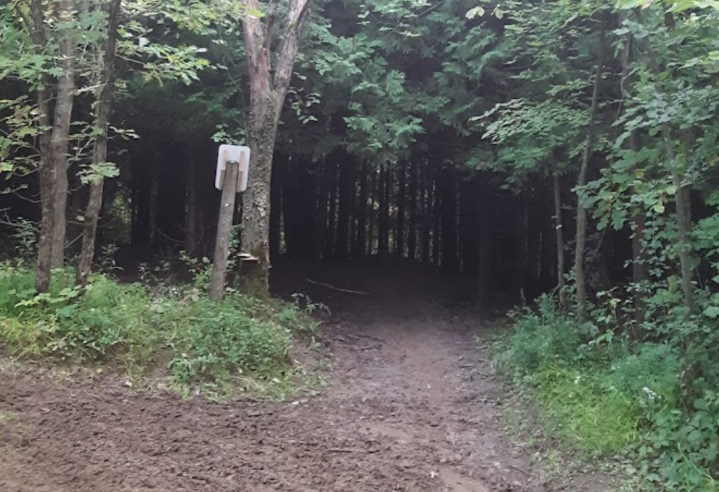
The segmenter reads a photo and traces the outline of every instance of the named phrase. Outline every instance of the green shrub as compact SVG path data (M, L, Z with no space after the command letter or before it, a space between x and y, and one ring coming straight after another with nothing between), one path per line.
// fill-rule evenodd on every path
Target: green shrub
M544 364L558 363L563 364L573 361L577 354L580 338L576 323L560 315L556 310L552 301L549 297L545 296L540 299L537 312L528 309L514 317L513 333L509 345L509 350L505 355L510 366L521 373L526 374L536 371Z
M73 286L73 271L54 272L51 293L35 295L33 273L26 268L0 264L0 348L11 354L40 357L51 356L79 362L121 363L133 372L150 370L158 362L166 363L173 386L186 390L192 384L230 385L237 377L277 381L291 373L290 351L294 333L316 335L317 324L305 313L309 308L277 301L264 301L233 293L220 304L212 303L194 286L163 286L150 291L143 284L121 284L103 275L95 276L83 292Z
M289 365L288 353L292 345L292 335L289 329L271 320L262 320L251 316L244 310L241 296L235 295L217 305L205 300L201 300L177 311L170 342L174 355L169 365L173 379L177 384L186 384L194 380L212 381L237 375L252 375L258 377L266 377Z
M512 332L498 347L500 359L517 378L517 384L530 386L539 401L542 416L552 433L574 449L592 456L609 456L625 454L636 462L644 490L669 490L679 492L707 492L719 490L714 479L719 469L719 372L716 365L717 355L716 330L710 320L696 317L689 321L671 310L665 310L662 317L643 324L642 328L648 338L664 342L639 341L617 336L609 329L603 332L589 324L580 328L572 318L561 316L547 297L540 300L536 311L526 310L515 317Z
M626 394L662 398L672 404L677 404L679 376L681 372L681 358L679 352L673 347L667 344L647 343L640 343L635 348L634 353L630 353L611 361L610 366L611 371L610 378L613 386Z

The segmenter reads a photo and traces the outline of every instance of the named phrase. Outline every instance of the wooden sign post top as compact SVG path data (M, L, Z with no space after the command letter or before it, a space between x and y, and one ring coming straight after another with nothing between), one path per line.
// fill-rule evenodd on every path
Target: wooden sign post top
M239 164L239 167L237 175L236 190L237 193L243 192L247 189L250 157L250 147L227 145L221 145L219 149L217 165L216 171L215 186L218 190L222 190L224 185L228 162L235 162Z

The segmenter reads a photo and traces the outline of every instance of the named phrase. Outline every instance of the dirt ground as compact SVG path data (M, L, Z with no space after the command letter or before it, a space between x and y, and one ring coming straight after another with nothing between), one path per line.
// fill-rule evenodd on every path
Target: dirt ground
M206 491L219 492L314 491L377 492L387 491L434 492L557 491L536 477L523 450L503 434L501 418L502 392L485 353L474 338L481 324L473 315L457 315L443 300L422 290L415 282L370 284L325 275L312 281L364 291L371 295L344 293L311 283L313 289L328 292L326 300L335 311L324 332L332 369L326 376L329 384L316 395L300 395L283 403L247 402L216 404L196 400L186 401L167 395L137 395L117 381L85 382L73 379L61 382L28 374L0 373L0 492L67 492Z

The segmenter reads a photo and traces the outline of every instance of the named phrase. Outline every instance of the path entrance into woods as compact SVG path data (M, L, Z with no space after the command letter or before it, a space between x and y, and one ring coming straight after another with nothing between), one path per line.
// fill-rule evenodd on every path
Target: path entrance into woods
M360 276L353 279L331 272L290 274L283 288L289 292L309 288L315 298L323 297L334 311L324 331L332 368L327 376L329 385L317 395L302 395L283 403L246 402L225 404L181 400L165 395L137 396L117 382L52 381L37 376L0 373L0 490L10 492L232 491L243 492L295 491L380 492L384 491L435 492L535 491L555 489L536 480L522 450L501 432L502 393L481 345L474 340L482 324L476 317L459 313L445 303L449 287L406 275ZM309 281L365 292L369 295L341 292ZM592 486L573 490L597 490Z

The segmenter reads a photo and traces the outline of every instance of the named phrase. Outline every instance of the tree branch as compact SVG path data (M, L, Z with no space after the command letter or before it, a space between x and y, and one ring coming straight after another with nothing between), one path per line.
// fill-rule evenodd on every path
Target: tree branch
M267 19L265 24L264 35L265 37L263 46L269 55L271 50L272 34L272 29L273 29L276 16L276 11L279 0L271 0L271 1L268 7Z
M259 48L265 44L262 25L256 17L249 15L245 12L242 18L246 54L251 70L255 70L257 66L259 55ZM243 0L243 4L247 11L252 10L259 11L258 0Z
M309 12L309 0L292 0L286 26L282 34L281 43L278 53L278 58L277 67L274 76L273 83L274 89L286 90L292 75L292 70L298 49L299 39L302 26Z

